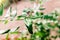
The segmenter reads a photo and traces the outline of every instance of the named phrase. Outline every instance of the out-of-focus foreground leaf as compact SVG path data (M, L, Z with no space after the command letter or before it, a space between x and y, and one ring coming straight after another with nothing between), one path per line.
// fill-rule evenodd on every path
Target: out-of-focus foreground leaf
M0 16L2 16L3 12L3 4L1 4L0 7Z

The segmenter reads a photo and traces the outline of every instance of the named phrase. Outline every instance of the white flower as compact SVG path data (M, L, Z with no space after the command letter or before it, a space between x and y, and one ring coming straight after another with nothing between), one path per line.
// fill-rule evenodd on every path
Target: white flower
M23 30L22 32L24 35L27 31L28 30Z
M27 15L27 13L26 12L22 12L22 15Z
M17 28L12 28L10 32L14 32L16 29Z
M26 37L26 35L28 31L26 30L22 30L24 31L21 31L23 37Z
M4 31L4 30L0 30L0 34L6 31Z
M56 10L58 15L60 15L60 8L55 8L55 10Z
M53 20L47 20L47 22L53 22Z
M9 17L11 12L10 11L11 8L9 7L5 16L5 18Z
M55 8L55 9L59 14L60 12L60 8Z
M29 26L32 21L31 19L26 19L25 21L25 25L26 24Z
M34 9L39 9L40 5L41 4L38 4L34 3Z
M54 23L58 23L58 21L54 21Z
M40 24L41 22L42 21L38 20L37 23Z
M16 9L12 11L11 15L15 16L17 14L17 10Z
M15 8L13 11L11 7L9 7L5 16L3 17L6 18L10 17L12 21L14 19L17 14L17 10Z
M34 3L34 13L35 13L39 10L40 4L38 4Z
M42 23L45 24L46 22L46 20L43 20Z
M15 18L17 14L17 10L15 9L13 10L12 11L10 14L11 21Z

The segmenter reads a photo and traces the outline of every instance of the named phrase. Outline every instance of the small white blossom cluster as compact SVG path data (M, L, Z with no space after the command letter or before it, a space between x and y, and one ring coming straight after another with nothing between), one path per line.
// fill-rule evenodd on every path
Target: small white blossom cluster
M5 23L6 21L6 23L10 20L12 20L16 17L17 13L17 9L12 9L12 7L9 7L7 11L5 16L4 17L1 21L3 21Z
M8 9L6 14L5 17L6 18L10 17L13 18L17 15L17 10L16 9L12 10L12 7L8 7L10 8Z

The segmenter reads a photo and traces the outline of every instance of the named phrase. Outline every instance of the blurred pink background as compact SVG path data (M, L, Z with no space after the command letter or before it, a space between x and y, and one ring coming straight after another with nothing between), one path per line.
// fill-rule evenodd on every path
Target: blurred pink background
M0 22L0 31L2 29L4 30L4 29L11 29L11 28L15 28L15 27L20 26L20 30L22 30L22 31L26 29L26 27L24 26L24 23L22 19L21 21L15 21L16 20L8 22L8 24L4 24L4 23ZM52 12L55 8L60 8L60 0L52 0L45 3L44 3L44 7L47 8L44 10L45 13L49 13L49 12ZM27 1L21 1L17 3L17 8L18 10L17 10L17 13L18 15L21 15L21 14L24 8L32 8L33 7L33 4L31 2L27 2ZM6 13L6 11L7 9L4 10L4 13L3 16L0 17L0 19L2 19ZM14 8L14 6L16 6L15 4L13 4L11 6ZM0 35L0 38L1 38L1 35ZM57 40L59 40L58 38ZM24 29L22 30L22 29ZM3 37L3 36L2 37Z

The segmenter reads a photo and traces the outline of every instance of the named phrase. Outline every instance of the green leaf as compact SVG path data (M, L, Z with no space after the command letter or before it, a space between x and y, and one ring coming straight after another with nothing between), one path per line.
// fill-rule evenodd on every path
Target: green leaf
M9 36L9 32L6 36L6 40L8 40Z
M7 30L1 34L5 34L10 32L10 29Z
M36 15L39 16L39 12L36 12Z
M41 8L43 7L39 8L39 10L45 10L45 8Z
M37 32L36 35L37 36L43 37L44 34L45 36L45 34L41 32Z
M60 29L60 25L59 23L57 27Z
M28 40L27 37L22 37L21 40Z
M30 12L33 12L33 9L29 8L27 8L22 11L26 13L26 14Z
M8 20L4 20L4 24L7 24L8 22Z
M32 1L36 1L34 0L29 0Z
M60 29L60 23L56 23L55 25Z
M22 40L19 38L15 39L18 40Z
M24 19L25 16L21 15L22 16L18 16L17 19L18 20Z
M43 3L42 0L39 0L39 3L42 4Z
M32 23L28 26L25 24L29 32L29 33L33 34L33 30Z
M59 33L60 33L60 30L56 31Z
M14 32L10 32L10 34L18 34L20 32L16 31Z
M50 36L55 39L58 37L56 36Z
M56 21L56 17L55 19L52 15L44 15L44 17L43 15L44 19L49 20L47 19L51 20Z
M36 16L38 17L44 15L43 12L36 12Z
M49 24L51 23L47 23L47 25L51 30L51 28L55 28L57 26L53 25Z
M0 7L0 16L4 15L3 14L3 4L1 4Z
M16 31L21 27L18 26L15 31Z
M44 19L48 19L48 15L44 15Z

